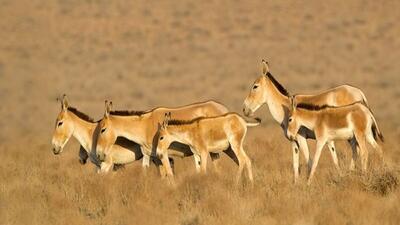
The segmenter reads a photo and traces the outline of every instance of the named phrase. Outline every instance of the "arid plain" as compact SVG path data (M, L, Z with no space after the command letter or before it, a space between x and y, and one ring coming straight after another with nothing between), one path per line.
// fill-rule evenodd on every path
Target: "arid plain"
M313 0L305 2L289 1L119 1L91 0L47 1L1 0L0 5L0 205L0 224L180 224L184 225L213 224L397 224L400 219L400 153L400 74L399 1L380 1L342 0L329 2ZM347 172L350 159L350 149L344 141L338 143L340 165L345 172L343 176L338 175L327 151L323 152L314 182L309 188L306 184L305 163L301 157L301 183L293 185L291 148L265 106L256 113L263 121L261 126L249 129L244 147L252 160L255 179L254 188L244 182L236 187L234 181L237 166L227 157L223 155L219 173L214 173L211 166L208 175L197 175L191 158L175 160L177 184L175 189L168 186L166 180L161 180L155 167L144 173L138 161L105 176L98 175L93 164L80 165L78 161L79 143L72 138L61 155L55 156L51 150L51 139L56 116L61 107L55 98L66 92L71 105L97 119L103 116L105 99L112 100L116 109L146 110L158 106L178 106L214 98L233 111L241 112L243 102L254 80L261 75L261 62L263 58L269 61L272 74L292 93L315 93L347 82L363 90L385 136L384 150L386 163L383 167L378 162L378 156L370 147L369 173ZM316 142L309 141L313 153Z

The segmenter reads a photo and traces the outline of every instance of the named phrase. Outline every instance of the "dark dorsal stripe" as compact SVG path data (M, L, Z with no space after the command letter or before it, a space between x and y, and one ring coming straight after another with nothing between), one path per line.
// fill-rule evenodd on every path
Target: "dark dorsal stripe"
M88 122L95 123L96 121L92 118L86 114L73 107L68 107L68 111L69 111L75 115L83 120L87 121Z
M116 110L114 111L110 111L110 115L125 116L131 116L133 115L140 116L148 112L144 111L136 111L120 110Z
M361 101L356 101L356 102L345 105L338 106L334 106L325 104L323 105L316 105L308 103L300 103L296 105L296 108L304 109L313 111L317 111L327 109L334 109L339 108L346 107L358 104L361 104L365 106L365 104Z
M313 111L317 111L322 110L328 108L335 108L334 106L330 106L325 104L323 105L317 105L306 103L300 103L298 104L297 104L296 108L304 109Z
M272 82L276 88L277 88L279 92L285 96L289 97L290 96L288 91L274 78L270 72L269 71L266 75Z
M200 120L206 117L200 117L190 120L170 120L168 121L168 125L176 125L174 126L184 125L191 124Z

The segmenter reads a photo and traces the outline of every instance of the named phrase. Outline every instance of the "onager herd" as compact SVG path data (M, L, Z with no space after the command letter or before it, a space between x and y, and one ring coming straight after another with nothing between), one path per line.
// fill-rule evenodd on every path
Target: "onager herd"
M268 63L262 59L262 75L257 78L243 104L243 112L247 119L234 112L230 112L227 107L222 104L212 100L174 108L159 107L146 111L116 111L112 109L112 102L106 100L104 116L101 120L96 121L80 111L70 106L65 95L60 99L61 109L57 117L52 142L54 154L60 154L72 135L80 142L79 159L80 163L85 164L88 158L97 166L99 173L107 173L117 165L123 165L142 159L142 166L147 169L152 161L159 169L162 177L167 177L171 184L175 184L173 164L176 157L180 158L193 156L196 172L206 173L208 154L217 170L217 163L223 151L238 165L237 182L239 182L243 169L246 168L248 179L253 183L252 163L244 148L244 142L248 127L257 126L262 122L252 116L263 104L267 105L272 116L282 129L285 138L291 142L293 158L294 182L297 183L299 174L299 152L303 152L308 168L308 185L312 181L323 147L327 145L336 169L340 172L334 140L348 140L352 150L352 157L349 168L354 171L356 160L360 158L362 172L367 171L368 157L367 142L377 150L383 162L383 151L378 141L383 142L383 136L361 89L347 85L338 86L313 95L301 94L291 95L274 77L270 72ZM316 139L316 150L312 161L306 139Z

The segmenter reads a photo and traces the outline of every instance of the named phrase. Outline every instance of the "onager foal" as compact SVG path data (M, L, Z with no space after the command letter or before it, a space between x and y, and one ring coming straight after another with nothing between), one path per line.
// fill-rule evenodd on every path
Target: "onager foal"
M135 143L125 139L118 139L115 145L112 146L104 159L100 162L97 160L94 153L92 155L91 151L93 140L93 135L95 132L97 124L92 118L74 108L69 106L66 96L65 94L61 101L61 110L57 116L55 128L52 139L53 153L57 155L62 152L65 145L73 135L80 143L79 160L81 164L85 164L88 158L93 163L100 168L99 172L107 172L111 170L115 164L121 165L133 162L142 158L142 153Z
M220 153L224 151L229 156L238 164L239 168L237 176L237 182L239 182L244 166L246 166L250 181L253 182L253 178L250 158L248 157L243 148L244 139L247 131L247 127L256 126L260 124L260 122L251 123L244 120L241 116L236 113L228 113L221 116L213 117L202 117L187 121L177 120L170 120L171 113L167 113L161 126L157 147L157 154L163 163L168 176L173 181L173 174L168 159L168 147L172 142L177 141L188 145L193 153L200 157L201 167L202 172L206 173L207 157L209 153ZM227 149L231 146L231 150Z
M243 112L247 116L252 116L255 111L265 104L267 105L271 114L274 119L281 127L286 136L288 113L290 105L289 93L274 77L270 72L268 63L262 59L263 73L259 78L257 78L252 86L250 91L244 102ZM362 91L355 87L348 85L341 85L313 95L296 95L296 101L306 103L317 105L323 105L325 104L335 106L347 105L355 102L360 101L367 105L367 101ZM308 169L311 170L312 161L309 156L309 151L306 139L314 139L314 134L309 130L302 127L297 134L297 138L298 144L292 142L294 178L295 184L299 174L299 148L302 152L308 165ZM334 163L339 172L340 171L337 158L336 149L333 142L328 142L329 148Z
M310 184L316 169L323 147L327 142L335 140L348 140L352 147L353 153L351 164L351 169L354 169L354 162L358 154L360 154L361 160L362 171L366 171L368 160L368 150L366 147L366 141L376 149L383 160L383 153L381 148L376 142L378 138L383 142L383 136L379 129L375 119L370 109L360 102L354 103L346 106L336 107L326 105L320 106L302 103L297 105L295 99L292 99L292 104L287 132L287 136L295 142L301 125L315 132L316 142L316 150L312 167L308 182Z

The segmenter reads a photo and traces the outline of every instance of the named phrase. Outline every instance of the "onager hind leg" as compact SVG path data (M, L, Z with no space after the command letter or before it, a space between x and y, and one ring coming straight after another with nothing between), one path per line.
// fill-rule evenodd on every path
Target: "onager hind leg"
M232 149L232 150L235 154L238 161L238 166L239 166L236 179L236 183L239 183L242 173L244 166L248 161L250 161L249 159L243 150L242 146L242 142L244 142L238 138L232 138L232 140L230 140L230 145ZM251 172L251 180L253 179L252 174ZM251 165L251 162L250 163ZM250 177L250 174L249 175Z
M356 139L359 146L359 152L361 160L361 165L363 173L364 172L366 172L368 164L368 150L366 146L366 137L362 134L355 134Z
M355 164L357 161L358 156L359 152L359 147L357 142L354 136L351 140L348 140L348 142L351 146L352 150L352 157L350 163L349 170L354 171L355 169Z
M366 139L369 144L378 152L381 162L384 163L384 159L382 147L377 143L372 134L373 133L371 133L367 135Z
M253 179L252 166L250 158L249 158L243 148L243 146L241 146L241 153L244 157L247 171L250 182L253 183Z
M329 149L330 154L331 152L332 159L337 170L339 174L341 174L341 170L339 166L338 161L336 149L333 141L329 141L328 140L327 145Z

